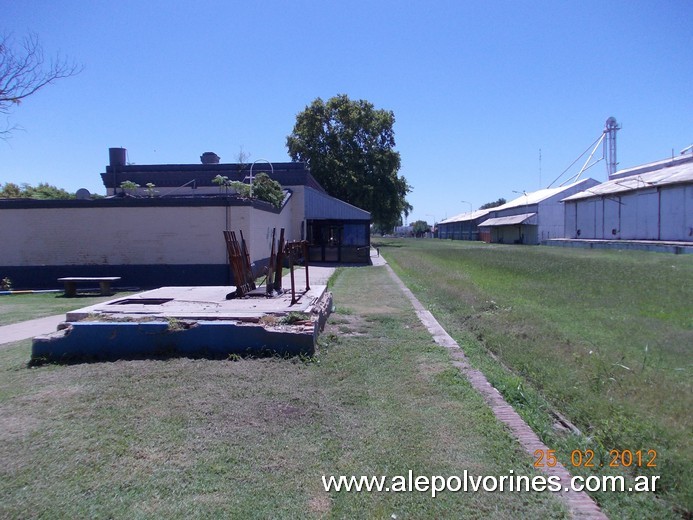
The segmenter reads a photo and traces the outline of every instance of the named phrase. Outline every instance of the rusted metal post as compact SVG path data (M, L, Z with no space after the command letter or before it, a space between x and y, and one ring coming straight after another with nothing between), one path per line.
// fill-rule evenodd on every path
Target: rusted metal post
M292 296L291 305L293 305L297 302L295 288L294 271L294 267L293 254L290 254L290 270L291 288Z
M282 280L283 258L285 246L285 241L284 237L285 229L281 227L280 233L279 244L276 257L276 263L274 281L273 287L277 292L281 292L282 288Z
M236 237L235 232L226 230L223 233L225 238L230 265L236 289L235 293L230 293L236 297L240 297L246 294L251 290L255 288L253 280L248 281L248 274L245 268L245 261L243 257L243 253Z
M273 278L275 255L275 240L276 228L273 228L272 234L271 245L271 249L268 270L266 285L266 295L271 297L273 289L273 284L272 282Z
M241 239L241 245L245 267L246 275L246 279L249 285L251 290L256 288L255 283L255 279L252 267L251 261L246 242L244 238L242 230L239 230L240 235Z
M309 252L307 240L302 242L303 248L303 253L305 266L306 280L306 291L310 291L309 278L309 261L308 254Z

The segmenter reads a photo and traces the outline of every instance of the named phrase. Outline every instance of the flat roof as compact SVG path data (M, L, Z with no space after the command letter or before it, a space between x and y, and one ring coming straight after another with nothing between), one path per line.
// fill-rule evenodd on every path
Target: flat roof
M627 177L633 175L646 173L657 170L693 161L693 153L688 153L690 154L681 155L649 163L644 164L629 168L620 170L610 176L609 180L613 180L618 178Z
M564 202L615 194L661 186L689 183L693 182L693 160L685 162L665 163L658 169L641 173L634 173L628 176L621 176L608 181L563 199Z
M586 178L567 185L554 188L547 188L524 194L503 205L491 209L497 211L534 204L541 202L572 188L576 187L583 183L587 183L591 181L597 184L597 181L590 178Z
M244 181L250 172L250 164L225 163L213 164L171 164L106 166L105 172L100 174L105 188L112 189L119 187L121 182L128 180L136 182L142 186L150 182L154 184L159 188L176 188L189 184L201 187L218 187L212 180L218 175L225 176L232 181ZM280 162L270 165L266 163L260 163L253 168L253 176L263 172L283 186L295 186L300 185L309 186L319 191L324 191L321 185L311 174L307 164L300 162Z
M449 218L438 222L438 225L459 222L470 221L484 216L497 208L490 208L488 209L478 210L471 212L462 213Z

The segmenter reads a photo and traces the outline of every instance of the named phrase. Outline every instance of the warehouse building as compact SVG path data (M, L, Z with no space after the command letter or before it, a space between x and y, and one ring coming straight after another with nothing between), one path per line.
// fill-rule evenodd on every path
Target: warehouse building
M492 209L484 209L460 214L444 220L438 223L438 236L440 239L463 240L471 240L475 241L480 240L478 225L485 219Z
M546 240L563 237L565 224L564 207L561 201L568 196L583 191L599 184L595 179L587 178L565 186L544 189L529 193L525 193L519 197L503 205L491 209L486 218L478 224L480 238L487 242L513 244L539 244Z
M664 241L693 242L693 153L686 154L616 172L608 181L564 198L565 210L565 226L567 238L586 240L643 241Z

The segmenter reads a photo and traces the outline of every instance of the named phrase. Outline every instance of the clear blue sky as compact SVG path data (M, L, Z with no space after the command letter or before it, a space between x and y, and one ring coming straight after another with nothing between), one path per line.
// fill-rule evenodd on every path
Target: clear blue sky
M0 182L50 183L73 191L83 187L97 193L106 193L99 176L108 161L108 147L126 147L129 161L139 164L197 163L203 151L214 151L226 162L235 162L241 145L253 160L288 161L285 141L299 112L317 97L327 98L342 93L394 112L397 149L402 155L402 173L414 188L409 198L415 209L409 219L438 220L468 210L485 202L546 186L599 136L609 115L623 125L618 135L618 157L620 169L664 158L693 143L693 0L544 2L382 1L233 1L207 2L1 0L0 30L20 38L32 31L38 35L47 54L59 52L84 65L83 73L45 88L15 110L8 121L24 128L0 145ZM588 172L593 178L606 180L603 162Z

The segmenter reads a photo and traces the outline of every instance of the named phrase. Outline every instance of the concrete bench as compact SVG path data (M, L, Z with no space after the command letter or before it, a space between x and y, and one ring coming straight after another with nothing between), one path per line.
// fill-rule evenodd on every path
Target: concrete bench
M100 287L101 295L109 295L113 294L111 288L111 282L117 281L121 279L121 277L65 277L57 279L65 284L65 296L70 297L76 296L77 292L77 283L87 282L85 283L94 282L98 282Z

